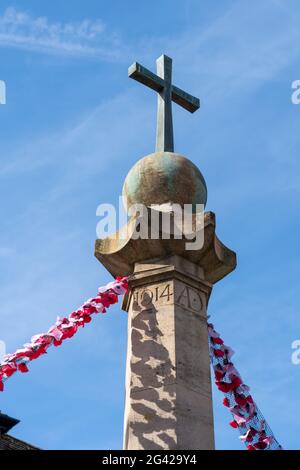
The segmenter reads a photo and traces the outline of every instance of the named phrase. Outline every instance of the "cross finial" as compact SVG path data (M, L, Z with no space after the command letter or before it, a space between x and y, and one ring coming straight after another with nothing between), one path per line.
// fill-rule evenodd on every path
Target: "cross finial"
M172 119L172 100L176 103L192 113L199 109L200 105L199 99L172 85L172 59L165 55L161 55L156 61L157 67L157 75L156 75L138 63L134 63L128 70L128 76L153 89L158 92L157 128L156 139L156 152L163 151L174 152L173 126Z

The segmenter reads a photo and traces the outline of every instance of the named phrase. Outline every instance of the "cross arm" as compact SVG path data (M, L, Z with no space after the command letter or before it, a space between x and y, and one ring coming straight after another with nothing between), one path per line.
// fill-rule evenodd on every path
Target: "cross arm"
M172 101L179 105L190 112L193 113L199 109L200 107L200 100L197 98L185 92L179 88L173 85L172 88Z
M160 92L164 87L164 80L159 77L146 68L139 64L139 63L136 62L130 66L128 70L128 76L133 79L134 79L147 86L158 92Z

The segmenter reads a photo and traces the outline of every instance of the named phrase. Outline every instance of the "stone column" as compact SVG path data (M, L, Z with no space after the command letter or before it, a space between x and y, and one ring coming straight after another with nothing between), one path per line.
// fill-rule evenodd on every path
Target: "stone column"
M162 449L214 449L213 417L206 312L207 305L212 285L205 281L202 268L180 256L175 255L159 260L150 260L135 264L134 275L130 282L130 291L124 300L123 307L128 313L128 341L126 383L126 397L124 431L124 449L134 450L139 449L155 450Z

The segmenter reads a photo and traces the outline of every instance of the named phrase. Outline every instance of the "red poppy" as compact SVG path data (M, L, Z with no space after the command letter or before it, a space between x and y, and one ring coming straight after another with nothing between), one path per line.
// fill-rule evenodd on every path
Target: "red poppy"
M247 438L247 442L251 442L253 439L258 433L258 432L255 428L251 427L250 428L248 432Z
M105 307L109 307L109 306L118 302L118 295L113 292L109 292L111 293L103 293L100 298L102 302Z
M221 338L217 337L211 337L211 341L215 344L219 344L220 345L224 344L224 342Z
M249 444L248 446L247 444L247 450L251 451L255 451L256 449L254 446Z
M90 315L97 312L97 311L96 307L91 306L89 307L84 307L84 314L86 315Z
M254 447L257 449L262 450L266 449L267 445L267 443L260 441L256 443L255 442Z
M224 377L225 376L225 372L220 372L219 370L215 370L215 378L217 381L221 381Z
M92 320L92 318L88 315L84 315L83 318L84 323L90 323Z
M18 365L18 370L23 373L27 373L29 370L26 364L24 363L22 363Z
M236 429L237 427L238 429L238 425L237 422L233 420L234 421L232 421L229 423L231 427Z
M215 382L219 390L223 392L223 393L227 393L233 390L233 384L231 383L223 382L219 382L217 381Z
M226 397L223 399L223 405L226 407L230 407L229 399Z
M223 350L219 349L214 349L213 352L214 350L214 355L217 357L223 357L225 354Z
M242 407L246 405L248 402L247 398L242 395L236 394L235 395L235 400L238 405Z
M233 389L235 389L239 387L242 383L241 379L239 377L235 376L234 377L232 380Z
M15 366L13 365L7 364L2 367L2 371L3 371L7 378L12 376L16 371L17 370Z

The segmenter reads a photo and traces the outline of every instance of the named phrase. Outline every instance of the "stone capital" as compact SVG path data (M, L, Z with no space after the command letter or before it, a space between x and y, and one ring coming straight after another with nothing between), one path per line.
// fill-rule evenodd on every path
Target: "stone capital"
M204 244L199 250L186 250L186 239L176 239L172 238L166 239L144 239L132 237L138 223L138 218L132 217L126 226L117 233L104 239L98 239L95 243L95 255L98 259L114 277L118 275L127 276L133 273L135 264L146 260L157 259L162 259L172 255L177 255L190 261L203 269L204 277L207 282L214 284L220 280L235 269L236 265L236 254L222 243L215 234L216 223L215 214L211 212L204 213L204 229Z
M134 268L134 272L128 281L129 287L129 291L124 297L122 306L123 310L128 311L133 294L137 288L143 287L145 290L148 284L150 285L164 283L171 280L175 280L183 282L185 284L186 288L195 291L200 291L204 293L206 298L206 304L208 302L212 288L212 284L204 280L204 270L199 266L177 255L171 255L163 259L153 259L139 263L135 263Z

